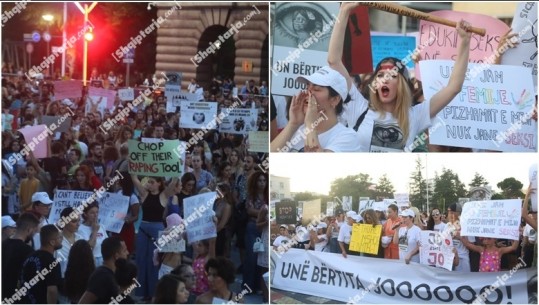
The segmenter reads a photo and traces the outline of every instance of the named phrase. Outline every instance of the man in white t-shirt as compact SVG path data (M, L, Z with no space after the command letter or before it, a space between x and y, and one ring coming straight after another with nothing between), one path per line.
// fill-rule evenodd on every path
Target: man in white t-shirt
M291 239L290 239L287 226L283 224L284 225L280 225L279 231L280 235L274 240L273 245L275 248L276 250L279 246L283 245L283 246L291 241Z

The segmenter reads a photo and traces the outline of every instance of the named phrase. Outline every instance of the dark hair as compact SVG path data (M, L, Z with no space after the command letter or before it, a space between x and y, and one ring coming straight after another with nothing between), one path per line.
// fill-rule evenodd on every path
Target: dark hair
M52 224L48 224L48 225L43 226L40 231L40 241L42 246L46 244L51 240L55 238L56 234L61 234L57 227L56 226Z
M90 209L94 208L98 208L99 210L99 207L96 202L93 202L89 204L84 207L83 212L85 215Z
M131 175L127 172L121 172L121 174L123 177L123 179L120 179L119 183L122 190L122 194L125 196L131 197L134 192L134 184L131 178Z
M119 154L118 149L114 146L110 146L106 148L105 149L103 153L103 160L106 162L111 161L115 161L119 159Z
M227 284L232 284L235 280L235 269L234 265L232 261L224 257L218 257L209 259L205 266L205 270L207 273L211 267L217 271L217 276L221 277Z
M121 251L122 245L122 239L118 236L113 236L105 239L102 244L101 248L101 252L103 259L103 260L107 260L111 258L120 251Z
M58 141L55 141L51 146L51 153L56 154L67 151L65 146L62 142Z
M120 287L130 286L133 282L137 275L138 270L136 265L130 261L122 258L115 261L116 270L115 273L115 277L117 282Z
M347 103L349 102L351 98L349 94L348 94L346 99L343 102L342 98L339 93L336 92L332 87L326 86L327 89L328 87L329 93L329 97L331 98L335 97L339 97L341 100L335 109L337 115L339 115L342 113L343 109L343 103Z
M181 281L179 277L175 275L170 274L166 274L159 280L156 286L155 290L155 294L153 302L155 304L176 304L176 299L177 291L179 284Z
M268 179L268 175L265 173L261 171L255 171L254 173L249 176L247 183L247 196L249 200L251 200L255 201L257 196L258 180L260 176L264 176L266 179L266 184L264 194L266 203L267 202L269 202L268 197L269 192L268 188L269 186Z
M396 212L398 212L398 206L395 204L391 204L387 207L389 208Z
M435 223L434 222L433 215L432 215L434 210L438 210L441 216L441 210L438 208L434 208L432 209L427 222L427 230L434 230Z
M38 218L34 215L36 214L26 212L19 216L16 222L16 225L17 231L24 231L29 229L33 229L39 226L40 222Z
M77 302L84 293L89 279L96 267L92 249L88 241L82 239L76 241L73 245L70 250L64 279L65 293L70 300Z
M97 146L102 146L102 144L96 141L97 142L94 142L90 143L89 147L88 147L90 152Z
M225 161L224 161L220 163L217 174L218 177L222 177L223 174L225 169L227 169L225 168L232 165L229 162ZM239 155L238 158L239 160Z
M184 263L174 268L170 273L174 275L178 276L183 279L183 274L186 270L188 268L193 266Z
M71 207L67 207L63 209L60 214L60 218L64 217L69 218L69 215L75 210Z
M190 181L195 181L195 186L196 184L196 178L194 174L189 172L186 172L181 178L181 182L183 187Z
M71 148L71 152L72 150L77 156L79 160L82 154L81 150L77 148Z

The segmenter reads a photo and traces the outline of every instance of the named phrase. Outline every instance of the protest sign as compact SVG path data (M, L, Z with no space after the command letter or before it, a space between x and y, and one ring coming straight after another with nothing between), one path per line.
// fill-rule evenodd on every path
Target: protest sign
M184 157L180 158L177 153L177 147L179 147L180 142L177 140L165 140L155 143L146 143L130 139L128 142L129 150L129 173L137 175L160 177L182 177L184 170Z
M228 115L224 116L219 126L219 131L234 134L246 134L252 131L256 131L258 129L257 125L258 111L257 109L230 108L228 109L223 109L223 113L228 113Z
M69 131L71 127L71 123L72 119L69 117L64 119L63 120L61 116L49 116L46 115L42 116L42 124L46 125L50 130L54 130L54 132L67 132ZM60 123L59 125L57 124Z
M372 209L374 208L375 202L374 200L360 200L359 208L358 212L361 211L368 209Z
M100 88L93 87L89 87L89 90L85 106L85 114L96 112L94 111L99 111L102 117L104 116L106 109L110 112L114 105L115 100L116 96L116 91Z
M348 211L352 210L352 203L353 197L351 196L343 196L342 202L342 208L344 211Z
M269 152L268 147L269 132L267 131L249 131L248 141L249 145L248 147L248 151L253 152L258 152L267 153Z
M479 272L465 273L465 281L463 281L463 273L449 271L439 268L435 268L415 263L406 264L400 260L381 260L377 258L354 256L350 255L344 259L340 254L294 249L290 249L282 254L271 250L271 284L273 288L354 304L469 304L485 295L483 303L512 304L528 304L528 297L533 297L537 290L537 268L519 269L509 276L507 272ZM488 288L493 286L492 291Z
M435 231L421 231L420 254L420 263L423 264L443 268L451 271L453 266L453 262L455 254L452 252L453 244L452 239L449 235L445 236Z
M387 36L371 36L373 67L374 67L383 59L387 57L395 57L402 60L410 55L410 58L405 65L409 68L414 68L414 63L412 59L411 60L411 55L416 47L416 41L415 37L411 36Z
M334 202L327 202L326 205L326 215L330 216L337 216L335 215L334 215L335 211L336 203Z
M99 224L103 226L106 229L104 230L116 233L120 233L125 221L126 216L128 212L129 206L129 197L121 194L106 192L103 197L97 200L99 205L99 211L98 218Z
M275 17L272 30L273 36L273 46L271 73L272 71L271 94L292 96L305 89L306 85L295 80L299 75L311 75L326 64L330 36L338 15L339 3L324 3L288 2L288 3L275 3ZM308 22L300 30L295 25L294 19L303 17Z
M350 243L350 250L365 253L377 255L380 245L381 236L382 230L382 225L378 225L374 226L370 224L354 224L352 229L352 233Z
M179 128L191 128L200 129L204 128L209 129L216 129L215 118L217 114L218 103L214 102L201 102L189 101L181 100L181 114L179 124Z
M212 209L214 202L217 198L217 192L209 192L185 198L183 199L186 231L187 235L187 241L191 244L197 241L215 237L217 236L216 231L216 226L213 220L215 214Z
M343 53L343 62L350 74L355 74L370 73L373 71L372 58L372 53L368 51L371 49L371 37L369 15L369 7L360 5L352 10L349 15L347 28L350 39L350 44L345 43Z
M166 97L167 97L166 108L167 113L174 113L178 112L181 107L181 103L184 101L199 101L198 94L194 93L181 92L179 89L174 89L172 94L170 91Z
M512 32L518 34L517 38L519 42L515 48L510 48L505 51L501 59L501 64L506 65L519 65L528 68L533 77L533 83L537 92L537 69L538 71L537 56L538 51L537 44L537 35L538 31L537 26L537 2L518 2L517 8L511 26Z
M178 233L180 229L177 227L173 227L169 229L171 230L158 231L158 240L168 241L164 245L159 248L159 252L165 253L169 253L171 252L176 253L181 252L185 252L186 247L186 243L184 239Z
M275 204L276 218L277 224L296 224L297 220L297 216L296 214L297 210L296 207L296 202L288 201L282 201Z
M531 116L535 101L532 78L524 67L494 65L482 72L481 76L471 79L466 77L461 92L443 109L437 114L437 118L433 119L432 126L429 130L429 138L430 144L514 152L537 152L537 122L533 120ZM432 60L419 62L424 76L423 89L425 100L429 99L447 84L453 67L453 62L449 61ZM473 71L477 65L471 63L467 66Z
M510 29L505 23L495 17L479 14L444 10L431 12L428 14L456 21L463 19L472 22L472 25L479 25L488 30L485 36L475 35L471 35L469 63L483 63L488 57L494 53L497 48L500 38ZM428 21L421 20L419 27L420 36L418 45L423 46L419 49L422 60L456 60L458 48L459 38L456 28ZM416 65L415 75L418 80L428 79L423 74L423 70L420 66Z
M49 224L54 224L60 219L60 215L62 210L68 207L75 209L80 206L81 206L83 201L92 196L93 192L83 191L61 190L56 190L53 200L52 206L49 214L48 221Z
M395 200L398 207L408 207L410 204L409 197L409 193L394 193L394 200Z
M529 192L530 192L531 207L531 211L533 212L537 212L538 204L538 189L537 191L538 183L538 178L537 174L538 172L538 168L537 163L535 163L530 166L529 171L530 188Z
M124 89L118 89L118 95L121 101L133 101L135 98L134 88L126 88Z
M23 128L18 130L23 136L25 141L30 149L33 153L35 158L48 158L48 146L47 137L52 136L52 133L47 128L47 126L42 124L42 125L27 126Z
M78 80L69 80L67 81L53 81L54 89L54 101L61 101L67 98L82 98L82 81Z
M302 215L302 223L304 226L308 225L311 221L315 219L319 219L321 214L321 199L315 199L317 200L313 200L304 202L303 203Z
M516 199L511 199L507 200L472 201L465 203L460 219L461 231L461 236L470 236L506 239L519 240L519 230L521 214L521 206L522 200Z

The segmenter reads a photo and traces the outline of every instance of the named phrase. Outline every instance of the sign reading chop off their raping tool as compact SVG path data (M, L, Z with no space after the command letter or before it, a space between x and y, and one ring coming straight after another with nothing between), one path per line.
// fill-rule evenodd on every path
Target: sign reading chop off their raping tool
M183 157L179 157L176 151L180 144L179 140L165 140L154 143L146 143L134 140L128 140L129 150L129 173L131 174L147 176L168 177L181 177L184 172L184 162Z

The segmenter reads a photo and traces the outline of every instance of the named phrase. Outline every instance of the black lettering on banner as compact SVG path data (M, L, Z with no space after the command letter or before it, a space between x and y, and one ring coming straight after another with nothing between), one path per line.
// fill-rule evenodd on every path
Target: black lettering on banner
M420 299L426 301L430 301L432 298L432 294L430 290L430 286L428 284L424 283L419 285L414 289L414 291L415 295ZM427 293L427 297L424 297L419 294L419 289L424 287L425 288Z
M359 277L356 276L356 279L357 289L367 290L364 286L359 278ZM330 270L331 272L331 269Z
M381 278L379 277L377 280L376 284L376 288L373 290L371 290L378 294L382 293L381 292L380 282Z
M406 281L405 281L401 283L397 286L397 289L396 289L400 296L404 298L410 299L413 297L412 286L410 282ZM407 294L406 296L401 293L401 291L400 287L405 285L407 286L407 290L405 290L409 292L408 296Z
M439 300L447 303L452 301L453 299L453 295L451 290L449 286L438 286L433 292L435 297ZM445 289L449 297L448 299L442 299L440 296L438 292L441 289Z
M385 293L390 296L395 296L396 292L395 291L395 284L393 280L391 279L387 279L383 282L382 283L382 289L384 292ZM390 284L391 292L386 291L384 284L388 283Z
M318 282L320 269L319 268L318 266L314 266L313 273L312 272L311 282Z
M503 292L498 288L497 288L489 294L486 291L488 291L490 290L490 286L486 286L482 288L479 293L480 297L485 304L500 304L503 298ZM494 294L494 291L497 295L497 298L493 301L491 301L487 298ZM484 292L489 295L484 299L481 298L481 296Z
M472 287L468 286L461 286L456 289L456 296L458 300L464 303L470 303L474 301L472 300L475 300L477 296L475 291L474 291ZM471 298L466 300L465 300L461 294L462 290L466 290L472 294Z
M328 284L331 285L335 285L335 281L334 281L336 274L334 270L333 269L329 269L329 275Z

